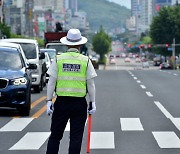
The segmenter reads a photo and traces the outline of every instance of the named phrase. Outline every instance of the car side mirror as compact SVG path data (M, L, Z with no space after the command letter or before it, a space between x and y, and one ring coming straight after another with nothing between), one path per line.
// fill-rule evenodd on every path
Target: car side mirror
M45 59L45 53L43 52L41 52L39 58L40 59Z
M37 65L35 64L28 64L28 69L37 69Z

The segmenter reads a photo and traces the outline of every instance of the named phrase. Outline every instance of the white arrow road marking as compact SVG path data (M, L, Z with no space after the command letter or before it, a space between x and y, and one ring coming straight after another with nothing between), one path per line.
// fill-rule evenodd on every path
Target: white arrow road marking
M142 89L146 89L147 88L143 85L140 85Z
M177 135L173 132L169 132L171 131L167 132L152 132L152 133L160 148L180 148L180 140Z
M9 150L37 150L42 146L49 136L50 134L50 132L28 132L25 136L20 139L16 144L12 146Z
M90 148L93 149L115 149L114 138L114 132L91 132Z
M156 101L153 102L156 104L156 105L166 117L170 119L174 117L164 108L164 107L160 102Z
M35 118L15 118L13 119L1 128L0 127L0 132L11 131L21 131Z
M154 96L150 93L152 92L146 92L146 93L149 97L153 97Z
M139 118L120 118L121 127L122 131L144 131L143 127Z

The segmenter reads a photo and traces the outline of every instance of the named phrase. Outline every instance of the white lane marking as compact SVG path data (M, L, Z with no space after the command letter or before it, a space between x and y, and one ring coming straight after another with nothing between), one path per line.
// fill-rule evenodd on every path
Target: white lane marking
M134 77L135 80L137 80L137 77Z
M173 132L169 131L170 132L166 131L168 132L152 132L152 133L160 148L180 148L180 140L177 135Z
M144 130L140 120L139 118L120 118L121 128L122 131L143 131Z
M141 83L141 81L139 80L137 80L137 83Z
M131 74L132 77L135 77L133 76L135 75Z
M147 88L143 85L140 85L142 89L146 89Z
M0 127L0 132L11 131L21 131L35 118L15 118L13 119L1 128Z
M156 104L156 105L166 117L172 119L170 118L174 118L173 117L164 107L160 102L156 101L153 102Z
M50 134L50 132L29 132L19 140L16 144L12 146L9 150L37 150L42 146L49 136Z
M146 93L149 97L153 97L154 96L150 93L152 92L146 92Z
M178 76L178 74L174 73L175 76Z
M180 118L172 118L170 119L172 122L180 132Z
M91 138L90 145L90 149L115 149L114 138L114 132L91 132Z

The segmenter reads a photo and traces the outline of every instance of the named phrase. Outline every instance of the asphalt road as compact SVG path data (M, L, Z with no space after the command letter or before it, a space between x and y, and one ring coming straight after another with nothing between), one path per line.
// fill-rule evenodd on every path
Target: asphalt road
M144 70L130 70L97 70L98 77L95 80L97 93L96 98L97 110L93 117L93 123L91 137L91 154L179 154L180 152L180 103L179 104L180 97L179 93L180 89L180 71L164 71L148 69ZM50 117L45 114L45 104L46 88L41 94L32 94L32 106L31 115L28 117L19 117L17 112L14 110L0 109L0 154L44 154L46 150L48 135L49 137ZM69 138L69 129L67 126L60 148L60 154L67 154ZM86 125L82 147L82 154L86 154L87 134L87 125Z

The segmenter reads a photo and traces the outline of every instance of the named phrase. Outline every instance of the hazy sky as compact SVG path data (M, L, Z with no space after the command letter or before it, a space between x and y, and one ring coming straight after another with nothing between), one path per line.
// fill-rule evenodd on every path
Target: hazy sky
M125 6L130 9L131 7L131 0L109 0L109 1L117 3L123 6Z

